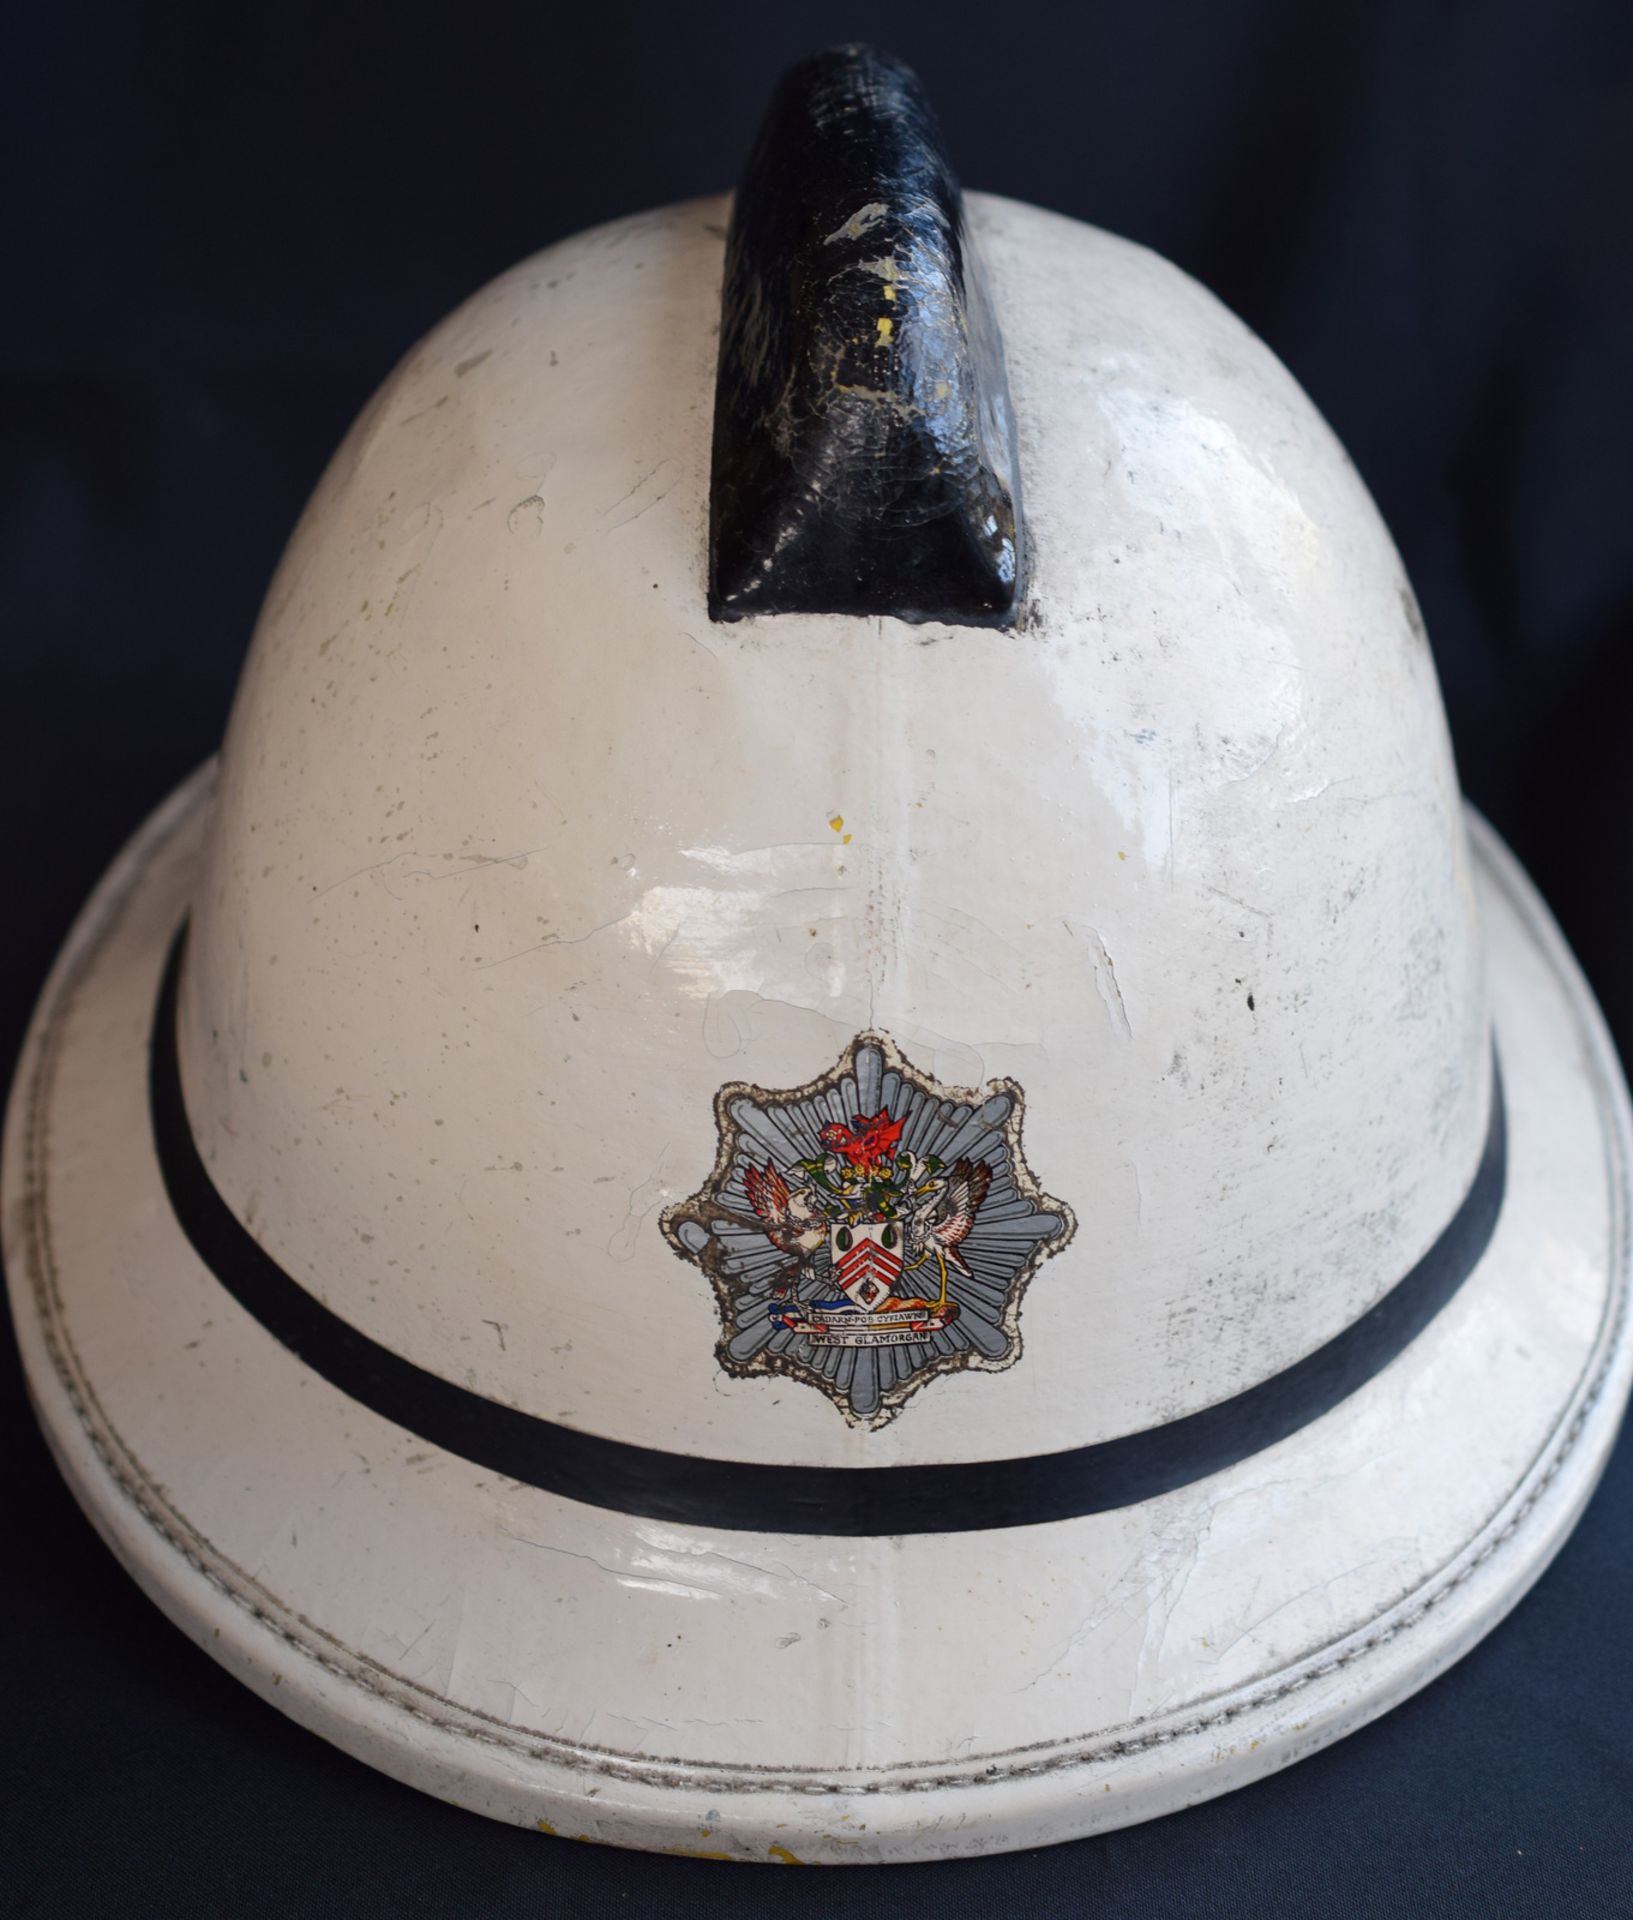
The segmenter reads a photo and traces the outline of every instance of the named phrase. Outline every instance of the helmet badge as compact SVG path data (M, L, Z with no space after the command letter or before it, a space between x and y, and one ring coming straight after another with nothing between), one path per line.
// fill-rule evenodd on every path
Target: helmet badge
M880 1427L893 1418L909 1396L943 1371L1007 1368L1020 1357L1019 1309L1023 1290L1042 1260L1066 1246L1076 1227L1071 1210L1039 1188L1021 1154L1023 1091L1013 1080L991 1080L983 1090L948 1088L909 1064L886 1034L859 1035L832 1070L800 1088L782 1092L731 1082L717 1094L718 1153L711 1177L696 1194L666 1211L662 1229L674 1250L709 1275L723 1316L719 1361L734 1376L781 1374L818 1387L855 1426Z

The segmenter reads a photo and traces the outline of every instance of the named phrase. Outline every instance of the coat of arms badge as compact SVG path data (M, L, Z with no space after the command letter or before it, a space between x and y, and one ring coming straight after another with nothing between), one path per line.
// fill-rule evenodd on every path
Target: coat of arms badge
M1013 1080L993 1080L980 1090L946 1087L913 1067L884 1033L859 1035L833 1069L803 1087L783 1092L731 1082L715 1098L719 1143L715 1169L700 1191L665 1212L662 1228L673 1249L709 1275L723 1316L720 1362L733 1375L783 1374L825 1392L853 1424L878 1428L937 1373L963 1368L1002 1370L1020 1357L1020 1296L1036 1267L1070 1240L1076 1225L1069 1207L1041 1191L1023 1160L1020 1132L1025 1096Z

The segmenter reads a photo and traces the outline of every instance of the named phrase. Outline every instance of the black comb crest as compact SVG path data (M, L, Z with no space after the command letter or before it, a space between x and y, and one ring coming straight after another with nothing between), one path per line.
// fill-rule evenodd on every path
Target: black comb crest
M923 89L905 65L865 47L819 53L787 73L773 97L738 191L727 247L712 463L709 612L717 621L778 612L843 613L994 626L1013 622L1021 589L1022 541L1012 413L997 326L970 257L960 194Z

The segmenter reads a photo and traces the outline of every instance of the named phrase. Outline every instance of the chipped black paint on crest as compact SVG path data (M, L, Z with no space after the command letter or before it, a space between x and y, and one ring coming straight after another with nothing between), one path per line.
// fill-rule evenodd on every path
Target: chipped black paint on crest
M709 613L716 621L777 612L844 613L986 625L1009 625L1019 604L1022 550L1014 428L998 330L969 254L960 194L925 95L909 68L869 48L849 47L821 53L795 67L777 88L737 194L726 259L712 466Z

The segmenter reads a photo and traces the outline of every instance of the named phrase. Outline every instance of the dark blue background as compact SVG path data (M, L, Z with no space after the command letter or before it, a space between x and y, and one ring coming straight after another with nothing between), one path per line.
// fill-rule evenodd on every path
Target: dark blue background
M1308 4L835 4L416 7L321 5L36 8L5 32L0 331L0 780L5 834L0 1060L12 1058L33 996L71 916L130 827L215 743L262 588L308 488L368 392L411 341L484 278L581 225L731 182L773 75L799 52L841 37L873 37L921 68L967 181L1090 218L1162 249L1219 291L1281 353L1344 438L1402 546L1434 639L1465 782L1544 884L1628 1048L1633 1022L1627 894L1633 871L1633 464L1633 16L1624 4ZM1633 1666L1625 1652L1633 1574L1633 1472L1624 1447L1579 1531L1519 1613L1448 1676L1374 1727L1266 1784L1148 1827L1022 1857L866 1874L781 1875L606 1852L506 1830L413 1795L336 1754L244 1693L164 1623L111 1563L53 1474L10 1357L0 1389L10 1559L0 1735L0 1910L17 1914L788 1913L1411 1915L1633 1913Z

